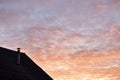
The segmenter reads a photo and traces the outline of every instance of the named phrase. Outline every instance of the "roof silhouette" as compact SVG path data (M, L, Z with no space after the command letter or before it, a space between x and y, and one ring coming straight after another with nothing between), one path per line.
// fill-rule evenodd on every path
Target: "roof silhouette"
M17 56L18 52L16 51L11 50L4 48L0 47L0 80L53 80L45 71L38 66L24 53L21 53L20 51L20 56L21 58L20 63L18 66L17 61Z

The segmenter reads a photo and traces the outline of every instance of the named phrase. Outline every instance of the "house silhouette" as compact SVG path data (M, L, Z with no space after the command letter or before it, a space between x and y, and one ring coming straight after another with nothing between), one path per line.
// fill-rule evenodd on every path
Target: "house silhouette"
M15 51L1 47L0 48L0 80L53 80L45 71L38 66L24 53L20 52L20 49L17 50L19 51Z

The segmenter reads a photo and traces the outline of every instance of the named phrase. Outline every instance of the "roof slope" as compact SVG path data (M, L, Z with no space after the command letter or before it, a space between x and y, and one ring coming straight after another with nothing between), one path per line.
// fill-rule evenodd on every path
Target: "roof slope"
M17 63L17 53L18 52L14 51L0 47L0 80L53 80L48 74L34 63L25 53L21 53L21 62L19 66Z

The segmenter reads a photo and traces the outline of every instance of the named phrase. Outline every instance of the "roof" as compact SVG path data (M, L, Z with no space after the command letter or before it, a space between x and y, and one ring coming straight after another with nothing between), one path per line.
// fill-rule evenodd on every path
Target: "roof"
M21 58L20 65L17 64L17 53L18 55L17 51L10 50L5 48L0 47L0 80L53 80L43 69L38 66L24 53L21 53L20 51Z

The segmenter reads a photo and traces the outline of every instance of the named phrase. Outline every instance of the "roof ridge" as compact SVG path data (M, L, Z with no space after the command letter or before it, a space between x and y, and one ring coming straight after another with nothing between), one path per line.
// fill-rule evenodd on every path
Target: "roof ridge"
M17 52L16 50L12 50L8 48L0 47L0 51L2 49L10 51ZM19 52L24 54L26 53L23 52Z

